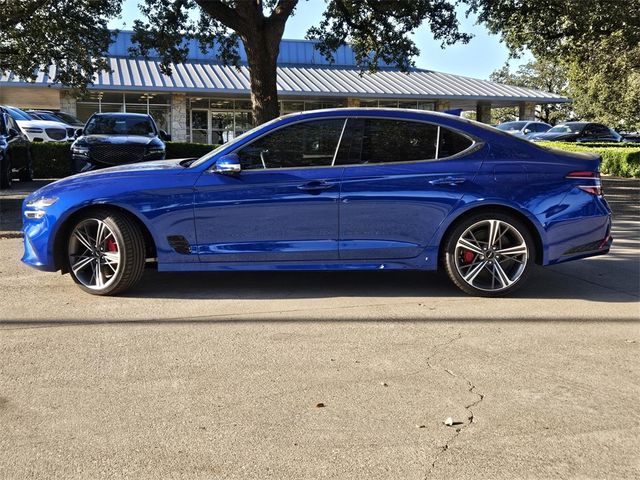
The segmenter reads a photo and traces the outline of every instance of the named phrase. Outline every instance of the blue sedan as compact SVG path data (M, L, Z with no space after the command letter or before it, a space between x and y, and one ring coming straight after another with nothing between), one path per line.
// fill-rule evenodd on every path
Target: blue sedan
M250 131L197 160L168 160L125 165L76 175L45 186L25 199L23 207L24 263L42 270L69 273L82 290L99 295L119 294L137 284L147 264L156 265L159 271L444 269L454 284L471 295L492 296L506 295L522 285L535 264L546 265L607 253L611 244L611 212L602 194L598 156L547 149L476 122L434 112L386 109L332 109L283 116Z

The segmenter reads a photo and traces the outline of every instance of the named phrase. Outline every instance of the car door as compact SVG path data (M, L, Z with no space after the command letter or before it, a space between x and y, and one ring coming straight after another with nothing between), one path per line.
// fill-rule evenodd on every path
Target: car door
M475 152L482 146L469 137L444 127L429 123L376 118L348 120L338 159L345 166L342 180L340 210L340 259L373 259L412 258L421 254L428 245L438 227L463 196L465 189L469 188L481 163L480 155L459 156L463 151Z
M288 125L266 134L236 150L241 161L242 171L235 175L223 175L206 171L196 183L195 204L195 218L200 262L271 262L332 260L338 258L338 208L341 168L332 166L345 122L344 117L306 121Z
M8 153L11 159L13 169L14 168L22 168L28 165L28 156L29 142L26 136L22 132L17 123L10 115L4 114L7 130L7 135Z

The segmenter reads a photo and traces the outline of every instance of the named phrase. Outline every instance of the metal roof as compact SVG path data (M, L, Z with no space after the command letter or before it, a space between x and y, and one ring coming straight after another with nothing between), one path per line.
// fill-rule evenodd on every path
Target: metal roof
M557 103L569 101L566 97L551 93L434 71L415 69L409 74L385 68L374 74L361 74L357 68L346 67L282 65L278 67L277 85L279 94L283 96L343 97L417 99L428 100L433 99L471 101ZM95 77L91 90L120 90L162 92L180 92L198 94L250 94L249 70L247 66L233 67L205 61L191 61L171 65L173 74L169 76L160 73L159 60L127 57L110 57L108 62L112 72L102 72ZM40 72L35 82L25 82L8 72L0 76L0 85L11 86L54 86L51 80L55 73L53 66L48 72Z

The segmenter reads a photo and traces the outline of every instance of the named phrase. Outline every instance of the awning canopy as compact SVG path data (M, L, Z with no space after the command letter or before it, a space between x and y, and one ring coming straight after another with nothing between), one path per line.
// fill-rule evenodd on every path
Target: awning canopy
M433 100L449 100L457 104L484 101L499 104L515 104L519 102L528 102L540 104L568 102L568 98L556 94L525 88L505 85L494 82L428 70L416 69L407 74L386 67L374 74L361 74L357 68L341 66L321 66L279 65L277 85L280 96L386 98ZM89 87L92 90L123 90L204 94L250 94L249 68L244 65L238 68L213 62L191 60L184 63L172 65L172 76L161 74L159 60L127 57L110 57L108 62L112 71L99 73ZM0 86L43 86L62 87L53 84L52 79L56 74L53 66L48 72L41 72L34 82L27 82L10 73L0 76Z

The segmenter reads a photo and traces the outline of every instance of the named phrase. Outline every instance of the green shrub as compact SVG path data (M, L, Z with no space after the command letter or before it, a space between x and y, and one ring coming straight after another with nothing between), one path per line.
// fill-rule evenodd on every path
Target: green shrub
M31 150L35 178L58 178L67 176L72 173L71 163L70 148L71 143L65 142L35 142L31 144Z
M640 145L626 144L621 143L613 144L589 144L562 142L538 142L539 145L548 147L577 152L583 151L596 153L602 156L602 163L600 169L602 173L623 177L640 177Z
M217 145L181 142L166 142L166 159L191 158L199 158L218 147Z

